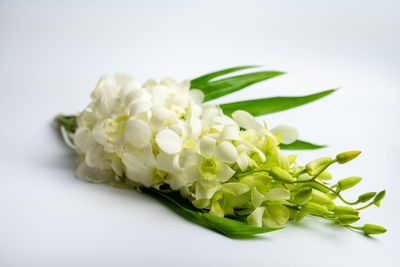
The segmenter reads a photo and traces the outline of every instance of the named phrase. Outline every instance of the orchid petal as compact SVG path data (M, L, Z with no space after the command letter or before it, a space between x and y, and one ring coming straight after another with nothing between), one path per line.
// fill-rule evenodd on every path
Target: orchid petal
M190 166L196 165L200 162L203 157L196 151L192 148L184 148L181 152L179 156L179 166L182 168L186 168Z
M135 147L140 148L150 141L151 135L151 130L148 124L141 120L131 119L127 121L126 120L125 136L126 140Z
M201 104L203 101L205 97L204 93L201 90L193 89L190 92L190 96L193 101L197 104Z
M229 163L233 163L237 160L238 156L238 153L236 149L231 142L224 141L220 143L219 143L216 148L215 153L214 155L215 159L225 162Z
M237 122L239 126L246 129L250 129L252 128L258 130L262 128L262 127L251 114L245 111L241 110L238 110L232 113L232 118Z
M223 163L217 163L217 169L216 176L217 180L221 182L225 182L231 178L235 173L236 172L227 165Z
M203 136L200 141L200 150L201 154L208 158L212 158L211 157L214 153L216 145L216 140L207 136Z
M247 221L250 225L258 227L262 227L262 222L263 216L265 209L265 207L258 207L247 217Z
M222 184L222 190L236 196L240 195L248 191L249 191L249 187L247 185L240 183L234 182L230 182L232 183L228 183Z
M173 154L178 153L180 150L181 152L182 142L178 134L170 129L163 129L156 135L155 139L158 146L161 150L168 154Z
M298 138L299 134L298 130L295 128L290 126L284 125L280 125L270 130L273 133L279 133L280 137L282 138L281 141L282 144L288 144L292 143Z
M284 188L273 188L269 190L266 196L266 200L286 200L290 199L290 191Z
M247 169L248 165L248 157L246 152L241 152L243 153L240 153L238 158L237 161L239 168L243 171L245 171Z

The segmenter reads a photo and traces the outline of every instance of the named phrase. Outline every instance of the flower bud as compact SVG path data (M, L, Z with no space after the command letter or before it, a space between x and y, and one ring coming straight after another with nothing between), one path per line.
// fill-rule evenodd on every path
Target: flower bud
M386 191L384 190L380 192L376 195L376 196L373 201L374 205L376 205L378 208L380 205L381 200L385 197Z
M330 214L329 210L325 207L321 205L312 202L308 202L307 204L303 206L304 210L312 214L325 216L326 215L330 215Z
M365 234L369 235L376 234L381 234L386 232L387 230L383 227L378 225L370 224L365 224L362 228Z
M314 191L310 188L304 188L295 194L294 199L295 204L299 205L303 205L307 203L311 198L312 196L312 191Z
M346 225L351 224L359 220L361 218L356 215L341 215L337 217L338 222L342 225Z
M349 152L344 152L337 155L336 158L336 159L339 164L343 164L348 162L352 160L358 156L361 152L362 151L347 151Z
M365 203L366 202L373 198L376 194L376 192L367 192L369 193L365 193L361 195L358 197L358 201L357 202Z
M332 159L329 157L323 157L325 158L320 158L310 162L306 165L306 170L308 174L313 176L317 174L325 168L332 164Z
M318 177L318 179L323 180L328 180L332 179L332 175L327 171L323 171Z
M291 183L295 182L295 180L290 173L285 170L278 167L273 167L269 172L273 179L279 182L286 183Z
M336 206L333 210L334 214L338 216L343 215L357 215L360 213L357 210L350 207L342 206Z
M312 191L312 201L321 204L328 204L332 203L331 199L324 193L314 189Z
M359 183L361 181L361 177L351 177L343 179L338 182L338 190L342 191L352 187Z

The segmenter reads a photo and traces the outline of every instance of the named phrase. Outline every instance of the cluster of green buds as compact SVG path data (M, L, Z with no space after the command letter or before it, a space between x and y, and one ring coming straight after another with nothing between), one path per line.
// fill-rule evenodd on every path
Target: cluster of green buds
M291 164L289 170L277 167L267 170L261 166L247 175L243 176L239 181L244 182L251 180L253 182L269 179L269 183L262 182L264 189L270 192L274 190L276 195L274 198L259 200L258 207L252 212L248 218L248 223L255 226L267 225L272 227L281 225L291 219L297 221L301 220L307 215L311 215L323 218L332 221L349 228L362 231L367 235L384 233L387 230L382 226L370 224L366 224L362 227L350 225L360 220L359 213L360 211L372 205L379 207L381 201L385 195L385 190L378 193L374 192L368 192L361 195L354 201L347 201L342 197L341 192L353 187L361 181L361 177L351 177L342 179L330 186L327 181L333 178L327 170L333 163L344 164L356 158L360 153L360 151L348 151L337 155L336 158L325 157L310 162L304 166L297 166L294 160L296 156L290 156L289 159ZM347 206L337 205L333 202L337 198ZM361 203L361 207L353 207ZM286 195L288 191L291 195ZM251 199L258 199L254 197Z

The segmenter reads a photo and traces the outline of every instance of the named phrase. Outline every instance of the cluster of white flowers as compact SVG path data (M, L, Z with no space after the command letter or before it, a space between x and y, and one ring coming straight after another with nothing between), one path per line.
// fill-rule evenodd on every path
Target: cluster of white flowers
M235 207L250 208L251 218L266 214L265 207L259 207L264 199L276 199L275 205L280 205L279 200L285 200L289 192L283 188L268 188L267 192L263 186L270 182L268 175L247 175L244 180L238 178L261 166L266 169L277 167L288 171L290 159L279 150L278 143L292 143L297 137L297 130L288 126L279 126L271 130L260 124L246 111L235 111L231 118L223 114L219 106L214 104L202 103L204 96L200 90L190 89L190 80L179 83L169 78L163 78L159 84L153 80L140 84L127 74L117 74L114 79L107 77L101 78L91 96L93 100L86 109L80 113L77 120L78 126L73 141L75 150L81 155L82 160L76 174L79 178L94 182L106 182L117 177L124 177L140 186L159 188L163 185L167 185L173 190L179 191L197 207L207 209L214 215L223 216L232 213ZM282 223L270 222L269 225L279 225ZM253 224L261 224L259 220ZM251 202L251 208L246 206Z

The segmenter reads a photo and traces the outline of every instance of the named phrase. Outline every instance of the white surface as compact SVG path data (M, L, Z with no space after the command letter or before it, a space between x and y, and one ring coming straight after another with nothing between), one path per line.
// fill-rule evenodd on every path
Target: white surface
M122 2L76 1L54 2L1 0L0 5L0 119L1 123L0 234L0 266L261 266L396 266L399 225L398 205L400 196L398 175L400 75L400 6L398 1L245 1L152 1ZM179 79L190 78L218 69L243 64L262 64L268 69L285 70L288 74L254 86L218 101L281 95L301 95L341 86L337 93L310 105L264 117L269 125L288 124L298 128L302 139L331 145L327 149L309 152L299 152L299 161L303 163L314 158L352 149L362 149L362 155L349 165L333 167L332 171L338 179L356 174L365 178L349 195L387 188L387 197L379 209L372 207L362 214L362 223L377 223L388 227L387 234L371 238L312 219L251 240L232 240L186 221L155 200L143 194L82 182L74 178L75 156L62 142L50 124L57 113L73 113L83 108L99 76L120 71L129 72L142 81L149 77L161 78L164 74Z

